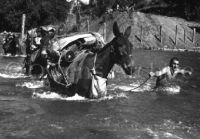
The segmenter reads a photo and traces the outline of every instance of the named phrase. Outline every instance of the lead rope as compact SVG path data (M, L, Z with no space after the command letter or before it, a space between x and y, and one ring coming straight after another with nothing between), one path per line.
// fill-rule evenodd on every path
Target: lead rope
M144 81L138 86L130 90L131 91L135 90L135 89L139 88L145 84L146 82L147 84L147 82L151 77L150 75L148 78L147 77L145 81ZM145 68L143 67L139 70L141 70L146 73L149 74L148 72L142 69L143 68Z
M132 91L140 87L146 83L151 77L148 77L145 81L138 86L130 90L131 91Z
M151 77L149 76L150 77L146 78L147 79L138 86L130 90L131 91L135 90L135 89L139 88L147 82ZM133 78L133 70L131 68L131 74ZM144 69L143 71L146 73L147 73ZM132 57L132 52L131 54L131 59ZM132 65L133 68L133 63L131 63ZM141 68L140 70L142 70Z

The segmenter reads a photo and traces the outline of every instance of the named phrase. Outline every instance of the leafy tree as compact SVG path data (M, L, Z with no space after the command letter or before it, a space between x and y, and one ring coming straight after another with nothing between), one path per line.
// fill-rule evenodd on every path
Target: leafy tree
M22 14L26 14L26 29L30 29L38 26L58 23L66 20L70 7L70 3L66 2L66 0L1 0L0 5L0 32L5 30L10 31L21 31L21 22ZM115 8L117 4L122 8L131 6L135 5L135 10L145 7L145 6L150 7L156 3L160 3L160 4L164 3L168 5L168 8L164 9L163 14L167 15L178 16L185 18L189 20L200 20L200 0L91 0L91 4L88 6L81 6L81 11L86 14L91 14L92 16L96 16L100 17L105 13L107 8Z
M57 22L61 22L65 20L67 16L67 13L69 8L69 4L67 4L65 0L1 0L0 7L0 26L0 31L6 30L11 31L20 31L21 27L21 22L22 14L26 14L26 28L29 29L38 26L56 23Z

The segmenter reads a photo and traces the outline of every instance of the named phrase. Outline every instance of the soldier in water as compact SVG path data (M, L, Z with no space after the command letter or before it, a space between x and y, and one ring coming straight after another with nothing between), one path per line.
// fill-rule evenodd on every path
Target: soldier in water
M164 67L164 68L159 71L154 72L150 72L149 75L151 77L157 77L156 84L155 88L162 87L166 86L167 83L172 80L176 78L178 74L184 75L187 74L191 75L192 73L192 72L187 70L181 69L179 67L179 59L175 57L173 57L170 61L169 66Z

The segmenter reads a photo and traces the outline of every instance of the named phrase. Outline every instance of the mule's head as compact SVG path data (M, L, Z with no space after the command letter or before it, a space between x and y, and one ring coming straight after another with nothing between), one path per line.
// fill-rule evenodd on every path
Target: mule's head
M55 30L51 29L53 30L46 30L42 28L41 29L41 38L42 36L41 45L41 56L45 58L47 58L47 51L51 49L50 40L53 39L53 38L55 34Z
M134 65L132 58L132 51L133 47L132 43L128 39L131 33L131 26L127 27L127 28L124 33L121 33L118 26L116 22L114 22L113 28L113 32L115 36L114 40L113 38L113 43L115 55L115 62L122 67L126 74L131 75L134 70L133 63Z

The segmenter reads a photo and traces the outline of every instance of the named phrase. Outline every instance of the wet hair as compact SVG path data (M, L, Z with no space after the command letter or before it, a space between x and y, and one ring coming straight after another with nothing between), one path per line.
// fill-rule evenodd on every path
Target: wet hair
M174 58L171 58L169 65L171 68L174 61L178 61L180 60L176 57L172 57Z

